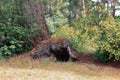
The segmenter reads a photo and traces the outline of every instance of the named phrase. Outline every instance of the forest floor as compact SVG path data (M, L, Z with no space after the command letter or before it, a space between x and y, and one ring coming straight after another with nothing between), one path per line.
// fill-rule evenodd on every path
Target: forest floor
M46 60L43 61L33 60L28 57L27 54L24 54L20 56L13 57L7 60L4 60L0 61L0 80L120 80L120 62L114 62L110 61L105 63L99 62L96 61L93 57L91 53L87 53L83 54L80 54L80 61L78 62L53 62Z

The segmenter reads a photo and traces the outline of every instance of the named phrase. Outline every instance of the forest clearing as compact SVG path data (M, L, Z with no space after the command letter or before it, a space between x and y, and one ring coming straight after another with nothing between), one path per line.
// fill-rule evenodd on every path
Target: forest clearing
M37 60L31 60L32 62L33 67L31 69L30 67L31 65L29 63L29 57L24 54L24 55L14 57L8 60L1 61L0 64L0 76L1 80L120 80L120 65L119 63L109 62L108 63L98 62L93 59L91 54L89 53L85 55L81 55L81 61L77 62L54 62L46 60L41 61Z

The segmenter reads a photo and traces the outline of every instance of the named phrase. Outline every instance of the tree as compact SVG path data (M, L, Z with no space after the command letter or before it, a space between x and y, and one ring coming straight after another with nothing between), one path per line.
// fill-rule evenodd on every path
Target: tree
M82 0L82 2L83 14L84 18L86 15L85 4L85 0Z
M40 27L38 28L34 31L33 40L34 45L35 45L42 40L44 40L50 38L50 33L48 27L46 23L44 14L44 10L41 0L35 0L37 1L31 0L15 0L13 1L16 6L18 12L17 13L17 14L25 17L25 18L21 20L23 25L23 23L26 24L30 24L31 27L31 24L37 23L36 24ZM23 8L24 7L26 8Z
M50 37L50 33L48 27L46 23L44 14L44 10L41 0L35 0L37 1L31 0L27 0L27 5L30 9L32 15L34 19L32 20L41 26L37 31L36 29L36 33L34 37L33 36L34 44L35 45L41 41L42 40L49 39Z
M68 12L68 7L67 9L68 3L67 5L66 1L62 0L42 0L42 2L44 5L45 11L45 15L46 21L48 25L49 29L52 34L55 33L55 32L57 28L62 26L68 23L68 21L67 17L69 13Z

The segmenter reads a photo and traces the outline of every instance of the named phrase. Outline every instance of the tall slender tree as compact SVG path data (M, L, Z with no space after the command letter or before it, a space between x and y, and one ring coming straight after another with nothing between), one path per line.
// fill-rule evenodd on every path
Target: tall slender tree
M84 18L86 15L85 4L85 0L82 0L82 2L83 14Z

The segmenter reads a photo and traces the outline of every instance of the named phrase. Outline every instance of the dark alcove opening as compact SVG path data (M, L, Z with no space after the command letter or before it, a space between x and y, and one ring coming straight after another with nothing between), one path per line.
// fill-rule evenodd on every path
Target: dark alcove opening
M54 56L54 58L55 56L57 61L62 61L67 62L69 60L70 56L68 50L67 52L67 48L63 47L62 48L56 49L50 48L51 55L52 53Z

